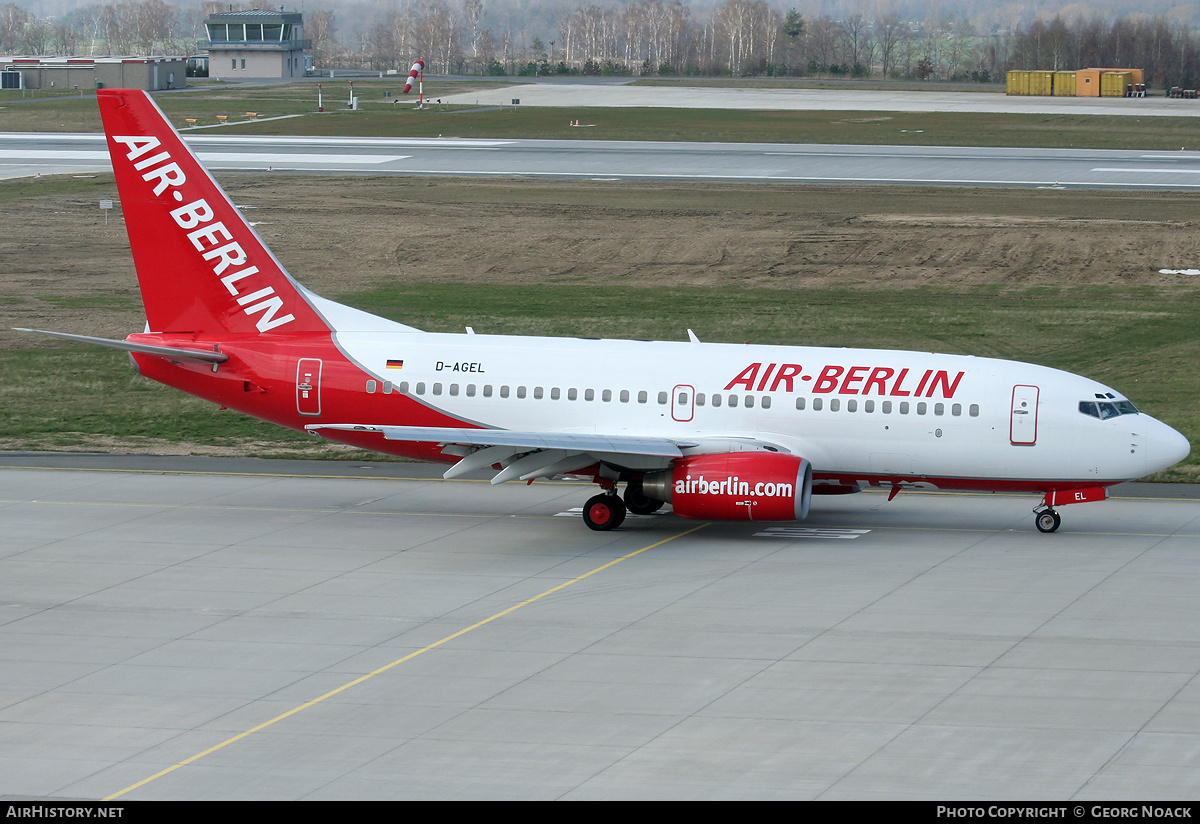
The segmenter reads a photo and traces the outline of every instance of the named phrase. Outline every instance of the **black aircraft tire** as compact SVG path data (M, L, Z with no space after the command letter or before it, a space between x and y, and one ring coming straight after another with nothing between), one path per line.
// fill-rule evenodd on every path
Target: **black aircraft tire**
M609 494L601 494L589 499L584 506L583 516L585 523L590 529L598 531L608 531L619 527L625 518L626 512L625 506L617 496Z

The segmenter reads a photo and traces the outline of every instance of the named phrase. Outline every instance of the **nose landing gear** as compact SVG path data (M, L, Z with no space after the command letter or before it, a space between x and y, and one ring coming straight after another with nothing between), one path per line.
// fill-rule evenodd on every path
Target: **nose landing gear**
M1035 516L1035 524L1038 530L1043 533L1052 533L1056 531L1061 524L1061 516L1053 509L1043 504L1034 510Z

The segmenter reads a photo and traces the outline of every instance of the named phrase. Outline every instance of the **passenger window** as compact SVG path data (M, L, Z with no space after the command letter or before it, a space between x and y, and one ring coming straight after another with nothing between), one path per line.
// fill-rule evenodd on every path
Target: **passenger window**
M728 406L731 408L736 408L738 405L738 396L730 394L728 401Z
M704 393L696 393L696 405L701 407L705 405L706 397Z
M753 408L755 404L755 400L753 394L745 396L744 406L747 408Z
M804 410L806 405L806 399L803 397L798 397L795 402L795 406L797 410Z
M542 399L544 395L543 387L539 386L534 388L533 395L534 399Z
M875 406L875 402L872 400L868 400L864 402L864 413L873 413Z
M646 404L648 400L648 393L644 390L638 392L637 400L639 404Z
M418 382L416 385L416 394L421 395L425 394L426 386L424 382Z
M527 388L522 385L517 387L516 394L517 399L525 399L527 395Z
M910 413L910 406L909 402L901 402L899 406L899 414L906 415Z
M449 394L452 396L457 396L459 393L459 385L455 383L451 383L449 387Z
M927 411L927 404L924 402L919 402L916 407L916 411L918 415L925 415Z
M771 396L763 396L761 402L761 407L768 410L771 406Z
M551 400L559 400L561 396L561 390L557 387L553 387L551 390Z
M979 417L980 408L978 404L971 404L969 408L969 415L972 417Z
M838 412L840 409L840 399L831 399L830 403L829 408L831 412Z
M934 414L937 416L942 416L944 413L944 403L936 403L934 406Z
M578 396L578 390L575 388L569 388L568 391L567 398L569 401L573 401L577 400Z
M602 392L602 402L611 402L612 398L612 390L608 389L604 389Z
M439 382L433 384L432 389L432 395L441 395L443 387L441 383ZM385 392L389 391L389 386L385 383L384 388Z
M500 387L499 396L503 399L507 399L510 395L510 387L507 385L503 385Z
M406 381L404 381L399 384L398 391L402 393L408 393L409 389L409 383Z
M392 383L389 381L385 381L382 386L382 390L384 394L390 394L392 390Z
M821 411L823 408L823 399L819 398L814 398L813 400L812 407L813 411Z
M713 394L711 399L713 408L718 408L722 406L722 396L719 394Z
M474 397L476 394L476 387L473 383L466 386L466 391L465 393L467 397Z
M962 412L962 405L958 403L954 403L951 408L951 412L952 416L961 416Z
M630 399L630 394L628 390L621 390L619 397L620 403L628 403Z
M853 399L847 400L847 412L853 413L857 411L857 401Z
M678 396L678 401L679 405L684 406L688 405L688 399L689 397L687 392L680 392Z
M892 414L892 401L883 401L881 404L881 412L884 414Z
M589 388L585 390L584 399L589 402L594 400L595 396L594 390Z
M660 391L657 398L659 405L666 405L668 402L668 393L664 391Z
M482 395L488 398L492 397L493 391L492 385L484 385Z
M376 391L377 386L376 381L372 380L368 380L366 383L366 392L373 395Z

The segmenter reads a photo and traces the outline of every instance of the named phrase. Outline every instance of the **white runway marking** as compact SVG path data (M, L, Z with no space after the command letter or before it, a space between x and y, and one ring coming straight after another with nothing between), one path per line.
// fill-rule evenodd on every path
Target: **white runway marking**
M869 529L791 527L769 527L763 532L755 533L755 537L804 538L831 539L853 540L869 533Z
M411 157L407 155L335 155L292 153L258 153L254 152L238 153L226 152L224 153L199 153L199 158L205 162L252 162L276 164L299 163L366 164L377 164L401 160Z
M1100 168L1094 168L1090 171L1097 172L1128 172L1151 173L1162 173L1169 174L1173 173L1188 174L1200 174L1200 169L1162 168L1122 167L1104 167Z
M211 153L203 152L198 155L203 162L245 162L250 161L269 164L304 163L359 164L377 164L407 159L412 156L404 155L332 155L301 153L259 153L255 152L233 153ZM39 160L109 160L107 151L69 150L36 150L32 151L0 149L0 159Z
M583 506L572 508L562 512L556 513L553 517L582 517L583 511ZM627 513L627 519L645 519L658 517L665 513L659 512L648 515L640 515L632 513Z

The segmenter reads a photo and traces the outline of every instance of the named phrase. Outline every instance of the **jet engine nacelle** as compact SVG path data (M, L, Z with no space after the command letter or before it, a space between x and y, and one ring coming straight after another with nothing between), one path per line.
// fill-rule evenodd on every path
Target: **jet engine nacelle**
M793 455L763 452L744 452L692 456L676 460L671 469L647 475L642 484L643 493L649 497L670 502L675 513L686 518L720 520L779 521L801 520L807 516L812 492L812 467L806 459Z

